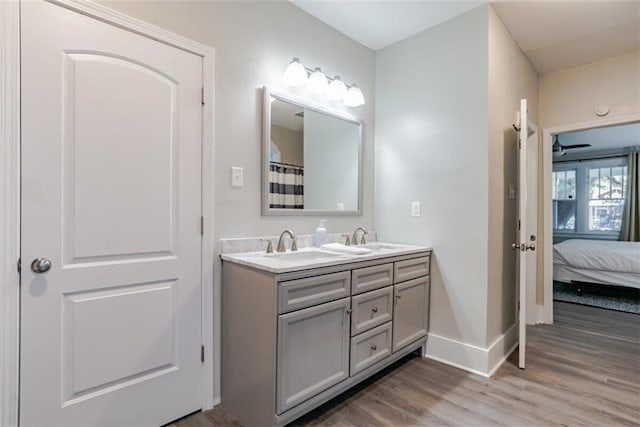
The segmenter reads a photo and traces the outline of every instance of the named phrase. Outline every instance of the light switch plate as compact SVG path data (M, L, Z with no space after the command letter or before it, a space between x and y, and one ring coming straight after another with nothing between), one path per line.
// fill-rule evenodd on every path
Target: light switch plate
M411 215L414 217L420 217L421 215L421 203L419 202L412 202L411 207Z
M232 180L232 187L243 187L243 168L241 167L233 167L231 168Z

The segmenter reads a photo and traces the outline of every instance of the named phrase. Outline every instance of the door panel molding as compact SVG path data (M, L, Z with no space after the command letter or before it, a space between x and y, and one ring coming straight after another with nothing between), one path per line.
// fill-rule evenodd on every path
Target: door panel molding
M20 253L20 207L19 203L20 177L20 1L0 2L0 93L0 137L2 153L0 164L0 232L4 238L0 241L0 342L3 349L0 353L0 426L18 426L19 366L19 307L20 279L15 265ZM212 408L218 399L214 394L214 377L219 378L219 362L214 343L218 341L219 325L214 323L213 266L214 247L213 224L213 143L214 127L213 110L214 88L214 49L210 47L86 0L45 0L51 3L120 28L200 56L203 61L203 86L204 104L202 110L202 212L204 228L201 253L202 343L207 349L203 364L202 409Z
M19 232L20 228L19 196L20 188L20 27L19 3L12 1L0 3L0 148L1 152L0 160L0 233L3 237L0 241L0 349L0 410L0 426L17 426L18 422L19 370L19 276L16 265L20 252Z

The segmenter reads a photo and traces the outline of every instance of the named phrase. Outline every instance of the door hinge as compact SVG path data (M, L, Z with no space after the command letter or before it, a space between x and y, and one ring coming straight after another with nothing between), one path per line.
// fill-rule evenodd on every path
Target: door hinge
M201 235L205 234L204 233L204 218L205 217L201 216L200 227L201 225Z
M204 363L205 359L205 349L204 345L201 345L201 362Z
M518 230L522 229L521 228L521 220L518 220Z
M204 91L204 87L202 87L201 90L201 105L205 106L205 98Z
M17 270L18 274L21 274L21 258L19 258L17 262Z

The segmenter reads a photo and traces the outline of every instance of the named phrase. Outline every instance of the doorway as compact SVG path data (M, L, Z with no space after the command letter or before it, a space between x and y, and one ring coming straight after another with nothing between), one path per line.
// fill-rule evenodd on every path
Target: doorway
M555 299L570 302L594 304L615 309L615 296L638 292L629 289L640 285L640 276L634 277L620 273L623 269L615 259L623 259L617 249L622 245L624 251L633 250L633 244L617 243L620 230L627 183L627 158L640 144L640 116L631 116L545 129L543 135L543 184L545 189L544 200L544 253L543 262L544 304L542 319L544 323L553 323L553 304L555 287Z

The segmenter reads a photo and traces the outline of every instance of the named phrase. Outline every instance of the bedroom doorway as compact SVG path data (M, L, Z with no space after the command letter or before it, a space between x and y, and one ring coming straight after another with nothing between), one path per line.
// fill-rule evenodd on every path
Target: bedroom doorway
M544 237L544 279L542 319L544 323L553 323L553 300L576 303L623 311L637 311L640 301L640 242L636 232L640 220L632 207L638 204L637 167L637 154L640 149L640 116L573 125L543 130Z

